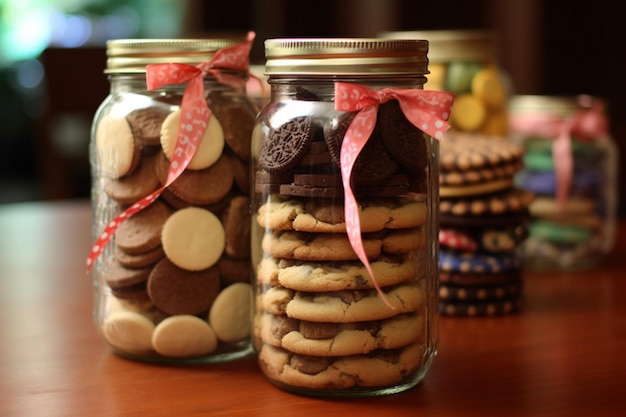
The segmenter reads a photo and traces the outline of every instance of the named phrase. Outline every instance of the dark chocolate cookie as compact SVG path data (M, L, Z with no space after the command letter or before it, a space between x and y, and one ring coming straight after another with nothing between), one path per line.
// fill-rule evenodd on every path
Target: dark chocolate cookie
M346 132L356 113L345 113L325 124L323 131L324 135L324 139L327 145L330 155L337 166L340 166L340 153L343 140Z
M164 258L153 267L148 280L147 289L151 300L161 310L169 314L189 314L194 315L208 311L220 291L220 274L216 266L200 271L188 271L175 266L168 258Z
M426 145L424 133L407 120L403 113L397 100L391 100L380 105L378 113L378 122L381 128L383 142L385 146L397 161L404 167L412 170L416 170L426 165L427 158L426 151Z
M303 157L306 154L315 134L315 128L310 117L304 116L299 116L290 120L277 129L270 132L268 138L264 141L259 154L259 163L265 170L271 173L283 172L295 166Z
M382 136L379 125L377 124L369 139L357 158L354 165L352 175L352 184L356 186L363 185L382 185L388 179L399 169L395 159L389 152L383 143Z

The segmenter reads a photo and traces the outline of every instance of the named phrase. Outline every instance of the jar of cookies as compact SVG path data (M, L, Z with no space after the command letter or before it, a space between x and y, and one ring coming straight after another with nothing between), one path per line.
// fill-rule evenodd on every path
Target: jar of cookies
M261 370L271 382L282 389L306 395L351 397L390 394L408 389L421 382L436 353L438 338L437 323L438 141L446 130L453 97L450 93L423 90L427 65L428 42L417 40L350 39L266 39L266 71L271 89L271 100L260 112L252 137L252 260L255 290L254 303L253 343Z
M536 197L529 207L531 218L528 238L522 246L521 256L525 265L536 268L561 269L575 269L597 265L612 249L615 237L617 209L617 147L609 132L609 125L602 99L586 95L572 97L529 95L513 96L511 103L511 127L513 139L524 146L524 169L516 174L517 185L532 192Z
M110 81L111 91L94 115L91 144L93 227L95 243L88 257L88 267L93 273L95 292L94 316L98 331L113 351L127 358L159 362L217 362L235 359L252 353L250 338L250 314L252 291L250 280L249 176L250 138L258 108L246 94L245 86L248 79L248 59L253 33L239 39L122 39L108 41L106 73Z
M508 103L512 90L510 78L498 64L498 40L495 33L487 30L434 30L432 31L403 31L382 33L382 37L427 39L429 43L429 74L425 88L446 91L455 94L455 109L450 118L451 129L461 132L467 132L503 138L508 135Z

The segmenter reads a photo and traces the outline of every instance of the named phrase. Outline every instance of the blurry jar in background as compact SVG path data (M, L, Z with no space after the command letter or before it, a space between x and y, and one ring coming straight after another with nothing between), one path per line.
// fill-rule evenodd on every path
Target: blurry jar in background
M127 358L160 362L216 362L234 359L251 353L249 338L251 293L249 266L249 162L250 139L257 108L245 92L251 38L246 41L227 39L125 39L109 41L107 45L107 68L111 89L94 116L90 149L92 175L93 236L96 242L89 259L93 274L95 294L94 321L103 338L113 351Z
M435 31L410 31L388 32L380 35L385 38L424 39L429 41L429 73L425 88L450 92L455 94L454 110L451 115L450 122L452 130L478 133L489 136L506 137L508 133L508 103L511 93L511 84L508 77L499 66L496 35L492 32L480 30L437 30Z
M617 147L610 136L603 100L591 96L565 97L524 95L513 97L511 103L511 122L512 138L525 146L524 169L517 174L516 181L517 185L530 191L536 196L530 207L531 217L529 236L522 247L521 256L525 265L540 268L574 268L594 266L612 249L615 235L617 202Z

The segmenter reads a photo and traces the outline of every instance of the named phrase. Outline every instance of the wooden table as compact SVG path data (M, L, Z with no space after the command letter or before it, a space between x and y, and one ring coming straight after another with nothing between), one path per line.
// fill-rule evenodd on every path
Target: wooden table
M0 206L0 416L286 416L355 415L378 416L622 416L626 415L626 222L620 223L619 240L613 255L596 271L563 273L526 273L525 311L513 316L494 318L442 318L439 354L422 384L407 392L382 398L335 400L309 398L284 392L269 384L261 375L253 358L223 364L194 366L165 366L128 361L112 354L98 336L91 318L92 299L91 278L85 273L84 260L91 246L91 214L88 201L64 201Z

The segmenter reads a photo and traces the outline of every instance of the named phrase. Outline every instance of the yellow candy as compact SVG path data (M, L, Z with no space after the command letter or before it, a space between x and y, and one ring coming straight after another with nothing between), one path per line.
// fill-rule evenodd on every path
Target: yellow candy
M478 130L483 124L487 116L486 108L480 100L470 94L463 94L456 97L453 106L450 117L450 122L453 128L454 128L464 131L472 132Z
M474 95L484 102L487 107L494 109L501 109L505 104L507 96L507 91L500 78L497 71L493 68L489 67L477 72L472 81L471 90Z

